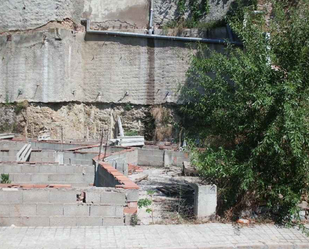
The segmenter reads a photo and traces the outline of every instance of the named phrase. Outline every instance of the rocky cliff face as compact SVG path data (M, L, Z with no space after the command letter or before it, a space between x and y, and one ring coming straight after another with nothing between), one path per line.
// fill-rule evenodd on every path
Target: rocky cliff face
M178 118L175 112L175 107L169 106L135 106L130 104L114 105L106 104L60 103L58 104L31 104L28 106L3 105L0 109L0 114L3 118L0 122L1 132L14 132L19 133L30 138L36 138L40 135L45 133L50 134L51 139L68 141L72 140L89 141L99 141L102 129L106 130L104 135L108 134L109 138L114 138L118 135L117 118L121 117L124 130L126 135L145 135L147 140L166 141L170 141L177 136L177 131L173 127Z

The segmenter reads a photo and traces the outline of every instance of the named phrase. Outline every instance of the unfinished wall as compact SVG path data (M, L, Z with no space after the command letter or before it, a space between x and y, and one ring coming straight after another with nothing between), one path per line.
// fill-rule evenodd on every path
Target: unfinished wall
M124 209L126 205L126 196L125 191L110 188L100 189L89 187L90 188L68 189L47 189L31 188L27 189L15 188L0 188L0 226L9 226L13 224L17 226L95 226L124 225ZM78 201L76 195L85 195L85 199Z
M12 184L37 184L41 185L48 184L46 185L57 184L63 184L76 187L85 187L94 184L94 167L90 164L87 166L83 166L79 165L73 166L62 165L43 163L28 163L20 164L14 163L6 163L4 162L0 164L0 173L9 174L9 179Z

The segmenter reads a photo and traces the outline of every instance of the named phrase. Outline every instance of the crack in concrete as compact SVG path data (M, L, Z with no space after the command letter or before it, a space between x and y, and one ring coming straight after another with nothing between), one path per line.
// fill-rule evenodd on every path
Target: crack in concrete
M83 26L81 26L77 25L74 21L69 18L66 18L61 21L57 21L57 20L50 21L45 24L38 27L32 29L18 30L9 30L1 32L0 33L1 36L4 35L20 34L31 33L48 30L48 29L55 28L59 28L76 31L81 31L82 28L83 30Z

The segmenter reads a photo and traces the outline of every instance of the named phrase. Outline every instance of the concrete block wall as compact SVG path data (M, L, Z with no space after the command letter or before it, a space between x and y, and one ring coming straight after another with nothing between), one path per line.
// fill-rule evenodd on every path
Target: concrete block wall
M3 149L1 150L0 151L0 162L9 162L16 161L16 156L18 152L18 150L7 149Z
M130 149L126 149L119 152L115 152L111 155L104 158L104 161L110 163L113 167L126 176L128 175L128 164L130 164L137 165L138 159L138 150L134 148Z
M71 149L78 148L86 146L87 145L83 145L74 143L58 143L50 141L31 141L31 143L32 149L37 150L47 150L62 151Z
M126 205L126 191L119 189L102 189L91 187L92 188L74 189L24 189L4 188L0 189L0 226L8 226L13 224L19 226L94 226L117 225L124 225L124 209ZM76 197L80 195L84 197L82 201Z
M54 164L50 165L38 164L8 164L4 163L0 165L0 173L10 174L8 175L12 183L17 184L69 184L73 186L87 186L94 183L94 173L95 169L92 165L88 166L82 166L58 165Z
M164 165L164 150L152 149L139 149L138 152L138 164L136 165L143 166L150 166L163 167Z
M166 150L164 150L164 166L168 166L170 165L182 167L184 161L185 162L190 162L189 153L180 151Z
M149 166L160 167L173 165L171 166L177 166L181 167L184 161L189 162L190 160L188 152L169 150L166 149L162 150L154 148L143 148L138 150L138 160L137 165L140 166Z
M7 141L3 140L1 141L0 142L0 162L16 161L16 156L19 151L26 143L17 141Z
M64 164L73 165L91 165L92 163L92 161L93 157L98 153L81 153L73 151L65 151L63 155L63 160Z
M33 152L32 150L29 161L32 162L55 162L56 160L56 151L51 151L43 150L45 151L39 150L34 150Z

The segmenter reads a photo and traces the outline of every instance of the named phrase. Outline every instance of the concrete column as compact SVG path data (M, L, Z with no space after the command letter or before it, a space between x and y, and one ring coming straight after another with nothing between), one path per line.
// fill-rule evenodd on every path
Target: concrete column
M195 190L194 205L194 211L196 218L201 219L208 219L212 216L216 214L217 200L217 189L216 185L206 185L192 184Z

